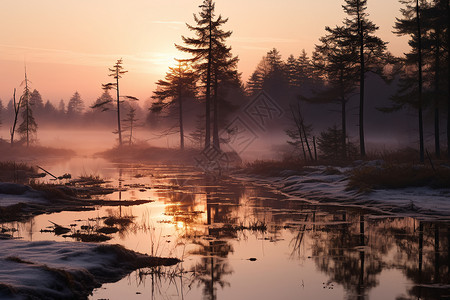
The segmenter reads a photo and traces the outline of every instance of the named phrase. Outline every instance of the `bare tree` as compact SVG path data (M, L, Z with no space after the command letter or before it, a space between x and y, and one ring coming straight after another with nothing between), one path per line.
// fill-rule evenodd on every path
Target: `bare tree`
M11 136L10 143L12 147L14 143L14 136L16 128L18 116L21 105L22 97L19 98L19 102L17 104L16 101L16 89L14 89L13 98L14 117L13 125L10 130L10 134Z

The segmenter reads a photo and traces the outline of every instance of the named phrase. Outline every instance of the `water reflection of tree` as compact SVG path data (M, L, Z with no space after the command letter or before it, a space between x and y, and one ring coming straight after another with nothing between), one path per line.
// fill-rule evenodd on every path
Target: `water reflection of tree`
M383 269L393 269L401 270L407 278L413 282L414 286L408 290L408 299L440 299L445 295L449 295L450 273L450 263L449 246L450 232L447 224L421 222L406 218L388 218L370 219L364 220L363 214L358 221L357 216L343 216L343 222L348 219L348 223L324 227L316 226L316 236L312 251L319 269L328 274L331 280L343 285L349 299L366 299L370 289L378 285L378 276ZM405 299L403 295L396 299ZM388 253L394 254L392 258Z
M381 273L383 265L381 257L384 251L368 251L369 248L379 248L380 239L373 237L372 232L370 232L371 239L369 241L365 225L364 214L359 215L345 216L342 221L344 221L348 218L349 223L343 223L333 226L329 226L315 229L321 233L320 237L316 238L312 248L315 261L319 269L330 276L330 280L342 285L346 291L348 299L366 299L368 291L378 285L377 276Z
M213 240L215 241L210 241L206 244L202 245L197 251L193 251L192 254L201 255L202 257L200 261L192 267L191 271L193 272L194 276L193 282L199 286L203 286L203 291L204 299L212 300L217 298L217 287L219 286L223 288L231 285L223 278L227 275L231 275L233 271L227 259L229 253L234 251L231 245L227 241L221 240Z
M419 299L441 299L450 292L449 283L450 285L450 261L449 244L450 232L447 226L437 223L431 223L419 222L417 228L414 228L414 234L403 237L402 240L407 239L413 247L407 249L410 250L409 255L412 259L403 262L405 275L416 284L407 292L411 297Z
M174 222L181 221L184 225L183 232L181 238L188 239L189 243L197 246L197 248L188 254L193 255L200 256L199 261L189 268L193 275L191 284L197 284L198 287L202 286L204 299L217 299L217 289L226 287L230 285L226 280L226 276L232 274L232 270L228 260L228 255L234 251L229 240L236 238L236 232L224 230L220 227L213 226L216 224L234 224L238 221L235 216L241 198L245 191L245 187L241 184L224 183L218 184L205 177L202 182L196 182L190 186L181 187L182 191L170 191L164 195L166 203L170 204L166 208L166 214L174 215ZM200 218L200 214L195 211L198 204L198 196L200 193L202 201L201 206L207 209L202 213L207 215ZM199 230L199 228L205 228L205 230Z

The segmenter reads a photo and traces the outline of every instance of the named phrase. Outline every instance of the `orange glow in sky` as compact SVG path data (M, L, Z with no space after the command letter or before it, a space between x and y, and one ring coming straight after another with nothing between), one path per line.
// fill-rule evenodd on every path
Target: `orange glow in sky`
M122 93L139 97L142 103L151 96L157 80L163 78L169 66L174 64L174 58L184 57L173 45L182 43L181 35L191 36L184 23L193 24L193 13L198 13L202 0L191 1L181 0L135 0L131 1L115 0L66 0L62 1L46 0L34 1L26 0L2 1L0 13L0 95L4 105L11 99L14 88L18 88L23 78L25 62L33 88L39 90L44 100L49 100L56 103L61 99L68 100L77 89L86 104L91 104L102 93L101 84L109 81L108 70L119 58L123 59L125 69L129 71L123 78L121 85ZM285 60L290 53L297 57L303 48L310 55L319 38L325 33L324 26L340 25L345 16L341 6L344 0L280 0L276 1L262 0L217 0L215 12L230 19L224 28L234 32L228 41L234 55L238 55L240 59L238 67L245 82L264 54L275 47L280 51ZM407 39L398 37L392 33L392 27L402 5L395 0L368 0L368 17L380 27L377 35L389 42L388 49L396 56L408 51Z

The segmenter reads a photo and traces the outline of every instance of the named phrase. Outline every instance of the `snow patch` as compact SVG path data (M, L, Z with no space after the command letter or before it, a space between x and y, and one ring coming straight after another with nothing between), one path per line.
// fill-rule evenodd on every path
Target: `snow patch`
M0 242L0 283L0 298L15 299L83 299L87 298L94 288L99 287L103 283L116 281L137 268L161 265L171 265L177 263L178 259L167 259L151 257L128 250L118 245L105 245L63 242L65 243L48 241L36 242L29 242L13 240L9 240Z
M40 204L48 202L45 198L41 192L35 190L28 186L20 184L8 183L0 182L0 206L5 207L15 205L21 203L40 203Z
M341 174L328 175L326 171L328 167L320 166L305 172L300 175L287 170L280 173L282 177L273 177L245 176L239 175L234 177L260 185L266 186L277 189L291 199L296 199L313 203L323 203L352 206L358 206L384 212L385 213L409 216L424 219L450 219L450 189L434 189L427 187L415 187L400 189L378 189L371 192L362 194L352 190L347 190L348 176L346 175L352 168L336 168ZM373 162L373 165L379 166L380 162Z

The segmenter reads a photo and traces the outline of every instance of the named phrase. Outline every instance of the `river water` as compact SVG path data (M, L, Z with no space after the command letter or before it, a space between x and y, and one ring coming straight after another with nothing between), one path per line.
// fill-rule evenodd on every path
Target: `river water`
M114 164L99 158L75 158L77 159L45 162L41 165L56 175L70 172L73 176L97 175L108 180L107 186L116 187L116 192L100 197L115 200L130 200L143 199L153 201L144 205L123 207L98 207L94 210L79 212L63 212L37 216L27 222L2 225L16 228L15 237L33 241L44 240L67 241L72 239L44 231L52 222L81 231L102 225L105 217L129 217L134 221L121 227L107 243L120 244L132 250L153 255L177 257L184 261L175 267L138 270L116 283L106 284L93 291L92 299L331 299L450 299L450 257L449 253L450 223L423 222L412 218L388 216L362 209L312 204L301 199L288 197L266 186L256 185L250 180L243 181L227 177L220 179L209 178L191 167L167 165L125 164Z

